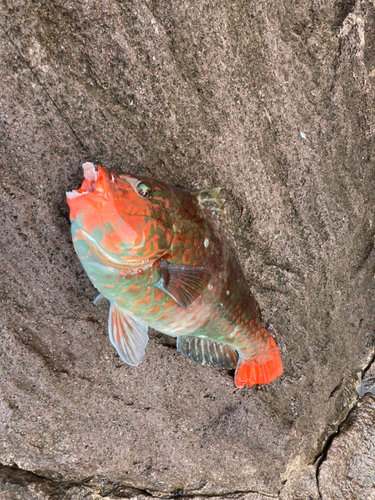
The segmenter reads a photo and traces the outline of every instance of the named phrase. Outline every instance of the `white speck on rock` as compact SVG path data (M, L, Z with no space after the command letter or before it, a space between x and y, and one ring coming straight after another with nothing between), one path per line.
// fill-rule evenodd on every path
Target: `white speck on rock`
M300 131L300 135L302 139L307 140L306 136L304 132Z
M213 287L210 283L208 286L208 290L211 291L213 290Z
M207 237L204 241L204 246L206 249L209 245L209 240Z

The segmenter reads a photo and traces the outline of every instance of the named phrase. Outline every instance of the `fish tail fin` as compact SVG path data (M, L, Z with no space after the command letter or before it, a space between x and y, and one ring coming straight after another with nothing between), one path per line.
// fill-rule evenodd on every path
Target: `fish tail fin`
M256 337L254 344L254 348L251 357L247 358L241 358L237 367L235 375L235 383L238 388L242 388L246 385L252 386L258 384L267 384L273 381L283 373L283 367L279 351L274 340L266 330L262 327L261 335Z

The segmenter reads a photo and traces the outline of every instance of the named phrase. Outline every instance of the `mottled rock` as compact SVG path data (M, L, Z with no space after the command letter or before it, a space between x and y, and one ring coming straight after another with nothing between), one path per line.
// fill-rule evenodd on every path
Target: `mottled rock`
M0 496L1 500L71 500L97 500L102 497L100 490L94 491L89 487L80 485L57 483L43 479L28 472L19 470L19 469L0 466Z
M363 374L361 373L359 377L359 382L356 388L358 394L360 398L364 397L367 394L371 394L375 395L375 364L373 361Z
M373 4L365 1L251 2L229 1L108 1L15 0L0 3L0 18L5 30L0 32L1 156L1 216L0 460L54 481L100 484L104 481L161 495L180 491L192 494L227 494L253 491L275 496L291 474L303 477L354 397L355 373L367 362L374 346L374 191L373 186L375 41ZM237 242L240 259L267 324L273 323L284 364L284 375L268 387L235 390L231 374L193 364L178 354L171 340L153 332L144 362L137 369L122 364L106 336L107 308L92 305L96 293L75 256L71 242L65 192L78 187L82 179L81 165L91 155L106 168L149 175L188 189L222 186L226 193L229 225Z
M338 436L334 438L325 459L320 468L319 475L319 487L322 500L365 500L375 499L375 398L371 396L366 396L351 413L343 425Z
M153 496L150 492L146 491L142 492L136 489L127 487L112 481L103 480L98 484L94 486L88 481L85 483L77 484L60 481L53 481L19 469L15 467L8 467L0 466L0 500L98 500L104 497L108 500L118 500L122 499L141 500L146 500ZM230 500L265 500L271 496L250 492L244 493L237 492L228 494L224 496L208 496L213 500L223 500L224 498ZM171 495L158 495L153 498L173 499L179 496L177 492ZM190 500L197 500L202 499L202 496L189 495Z
M281 490L279 496L280 500L321 500L316 478L316 467L310 464L302 473L295 470L291 473L285 485Z

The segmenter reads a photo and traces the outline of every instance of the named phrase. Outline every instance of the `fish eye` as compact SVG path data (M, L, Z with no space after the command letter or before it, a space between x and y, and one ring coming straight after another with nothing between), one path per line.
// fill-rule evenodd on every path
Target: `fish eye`
M151 186L147 183L142 181L140 182L139 182L136 188L139 195L145 198L151 198L152 190Z

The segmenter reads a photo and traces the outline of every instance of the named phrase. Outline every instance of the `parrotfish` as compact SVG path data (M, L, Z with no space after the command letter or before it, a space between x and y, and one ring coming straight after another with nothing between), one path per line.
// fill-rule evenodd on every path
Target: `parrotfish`
M225 219L224 203L219 189L203 190L192 193L150 178L116 173L91 163L84 163L84 180L80 189L67 193L73 243L77 254L91 282L110 303L108 329L110 340L124 363L135 366L142 361L148 341L148 326L177 339L177 350L196 363L235 371L235 385L239 387L270 383L282 374L282 361L275 341L262 324L260 310L244 276Z

